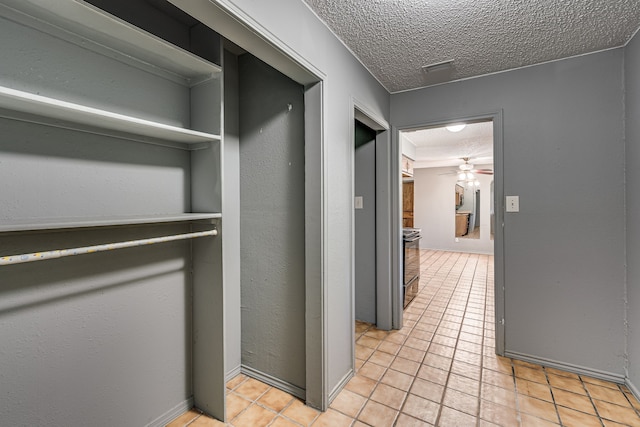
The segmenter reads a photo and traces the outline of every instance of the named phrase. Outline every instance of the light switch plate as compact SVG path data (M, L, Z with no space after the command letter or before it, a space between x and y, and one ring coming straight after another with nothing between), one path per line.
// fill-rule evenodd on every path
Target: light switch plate
M506 212L519 212L519 196L506 196L506 204L505 202L506 208Z
M355 204L355 209L363 209L363 197L361 196L356 196L354 206Z

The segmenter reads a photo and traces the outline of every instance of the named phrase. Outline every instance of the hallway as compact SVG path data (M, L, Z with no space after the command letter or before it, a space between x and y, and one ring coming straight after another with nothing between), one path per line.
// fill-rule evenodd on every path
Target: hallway
M435 425L449 427L533 426L602 427L640 426L640 405L624 386L494 355L493 256L422 250L421 287L418 295L405 311L403 330L390 332L378 330L372 325L356 322L356 374L323 415L290 395L242 375L228 383L227 412L230 426L272 426L279 427L314 426L339 427L392 426L407 427ZM194 412L170 426L213 426L222 424Z

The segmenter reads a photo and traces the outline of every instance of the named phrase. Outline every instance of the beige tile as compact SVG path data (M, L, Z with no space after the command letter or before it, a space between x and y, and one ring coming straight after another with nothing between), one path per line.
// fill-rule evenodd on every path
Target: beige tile
M556 388L575 393L585 395L587 394L585 389L581 381L568 377L560 376L549 374L548 377L549 383L553 389L557 389Z
M400 372L389 369L384 375L381 380L382 383L386 384L391 386L405 391L409 390L410 386L413 381L414 377Z
M377 364L370 362L366 362L358 371L358 375L362 375L375 381L378 381L383 375L386 372L387 368Z
M252 402L234 393L228 393L226 397L226 415L228 420L231 420L237 416L241 412L247 408Z
M508 389L514 389L514 377L500 372L488 369L482 369L482 382L497 386Z
M473 379L478 380L480 379L481 369L479 365L471 364L456 360L454 360L451 367L451 372Z
M556 404L568 408L574 409L587 414L596 415L595 409L590 398L586 396L558 389L554 389L553 394Z
M249 400L255 400L271 387L259 381L252 378L248 378L247 380L237 387L234 391L241 395Z
M197 408L193 408L188 411L182 414L170 422L166 427L182 427L188 424L195 419L202 415L202 412L196 409Z
M456 360L476 365L480 365L482 358L480 354L470 352L463 350L457 349L454 356L454 360Z
M602 425L598 417L587 414L567 408L563 407L558 407L558 412L563 426L570 427L601 427Z
M381 341L378 339L373 338L365 334L364 336L357 340L357 344L360 345L374 349L375 349L380 345Z
M355 348L355 352L356 358L362 359L365 360L369 358L373 353L375 351L374 349L360 344L356 344Z
M277 416L269 427L299 427L300 425L286 418L281 416Z
M417 374L417 377L436 383L442 385L446 384L449 373L448 371L425 365L422 365L420 369Z
M431 382L416 378L411 386L410 393L435 402L437 403L441 403L443 396L444 391L444 387L440 385Z
M584 376L581 376L582 381L585 383L596 385L603 387L610 388L615 390L619 390L618 385L612 382L598 379L582 375Z
M352 426L353 427L371 427L366 424L360 421L356 420Z
M529 367L517 364L516 364L514 360L514 368L515 376L519 378L538 383L547 384L547 378L544 371L541 369L533 369Z
M235 388L247 379L246 375L240 374L228 381L226 385L227 389L233 389Z
M379 351L375 351L371 356L368 361L379 365L385 367L389 367L393 361L395 357L391 354L385 352Z
M414 361L415 362L421 363L425 356L426 352L427 351L414 349L410 347L402 347L397 354L397 356Z
M607 402L597 400L593 400L594 403L601 418L635 427L640 425L640 418L636 412L630 407L623 407Z
M455 353L455 348L453 347L443 345L435 343L432 343L428 350L428 353L446 357L451 358L452 358Z
M309 426L313 422L320 412L312 408L305 405L301 400L295 399L290 406L285 409L281 414L288 418L304 426Z
M355 327L355 332L358 333L363 333L371 327L371 324L365 322L357 321L356 320Z
M451 373L449 377L447 387L471 395L478 397L480 393L480 382L471 378L466 377L456 374Z
M376 388L371 396L371 400L373 400L379 403L383 404L399 411L407 395L407 392L390 386L382 383L380 383Z
M265 427L274 419L277 414L274 412L257 405L252 405L239 415L231 422L234 427Z
M452 358L442 356L428 352L423 362L423 364L444 370L449 370L451 366L452 362Z
M578 380L580 379L578 375L573 373L568 372L563 370L547 367L544 367L545 371L549 374L557 375L558 376L562 376Z
M225 423L210 417L206 415L202 415L193 421L192 423L188 424L188 427L225 427Z
M354 420L352 418L345 415L332 409L330 409L323 413L313 422L312 427L350 427Z
M516 359L513 359L513 363L515 366L519 366L528 368L536 370L543 370L542 366L537 364L525 361Z
M616 423L612 421L606 420L602 420L603 423L605 427L629 427L623 424Z
M625 394L630 402L631 404L635 409L640 411L640 403L630 391L626 391Z
M444 407L441 411L439 420L437 425L442 427L461 426L475 426L477 421L476 417L463 412L458 411L454 409L448 407Z
M433 425L417 419L408 415L401 413L397 419L396 426L401 427L432 427Z
M553 398L551 394L551 390L549 386L545 384L542 384L526 380L520 378L516 378L516 385L518 394L524 395L535 398L547 401L548 402L553 402Z
M293 396L285 392L275 388L272 388L263 395L258 399L258 402L267 408L272 409L276 412L279 412L292 402L294 398Z
M521 427L556 427L560 424L554 423L550 421L535 417L531 415L525 414L520 414L521 422Z
M380 345L377 350L380 351L391 354L392 355L396 355L403 347L399 344L384 340Z
M489 356L485 354L483 358L483 367L491 370L510 375L512 375L512 370L511 359L495 355L491 355Z
M409 337L404 343L404 345L412 348L425 351L429 348L430 342L431 341L416 338L414 337Z
M591 383L584 383L587 390L592 399L595 399L607 402L616 404L621 406L630 407L630 404L623 392L616 388L616 389L605 387Z
M349 390L360 395L368 398L372 392L376 385L376 382L364 376L356 375L349 381L345 387L345 389Z
M385 339L389 334L389 331L381 330L374 327L365 332L365 336L368 336L376 339L381 340Z
M385 341L392 342L398 344L403 344L407 338L407 335L402 333L398 331L395 331L391 333L385 338Z
M552 403L542 400L522 395L518 395L518 403L520 411L555 423L559 423L555 405Z
M358 417L358 419L368 424L382 427L393 426L398 413L398 411L371 400L370 399L362 410Z
M434 425L439 412L440 406L436 403L411 394L407 398L403 407L402 412L420 420Z
M488 384L482 384L481 389L481 399L488 401L504 406L512 408L516 408L516 395L515 391L506 389Z
M477 396L473 396L447 387L442 404L446 406L466 413L470 415L476 416L478 415L479 403Z
M480 405L480 418L481 418L494 424L501 426L509 427L518 425L518 420L517 413L515 409L496 404L485 400L481 400Z
M415 375L420 367L420 363L407 359L397 356L390 366L390 368L403 373L413 376Z
M330 406L334 409L340 412L353 418L355 418L365 404L367 400L366 398L360 395L345 389L343 389L333 401Z

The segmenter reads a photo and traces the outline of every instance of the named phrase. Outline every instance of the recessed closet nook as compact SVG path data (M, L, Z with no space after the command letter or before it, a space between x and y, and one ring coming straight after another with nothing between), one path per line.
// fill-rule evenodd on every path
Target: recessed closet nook
M305 399L310 397L307 382L321 371L308 368L309 348L320 348L321 335L316 333L317 343L309 343L306 247L309 229L305 230L305 88L230 41L166 0L0 0L0 326L0 424L37 426L162 425L194 406L224 421L225 381L242 371Z

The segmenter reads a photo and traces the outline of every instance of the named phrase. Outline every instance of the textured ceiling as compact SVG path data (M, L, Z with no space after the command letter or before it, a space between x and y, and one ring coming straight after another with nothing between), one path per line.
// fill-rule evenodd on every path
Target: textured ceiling
M465 157L469 158L471 163L478 165L493 164L493 121L475 123L469 123L460 132L451 132L444 127L429 128L412 131L402 131L401 136L409 141L416 147L414 159L414 168L456 166L462 164Z
M624 45L640 26L640 0L304 0L309 6L348 47L391 93L535 64ZM427 73L421 67L450 60L454 60L452 69Z

